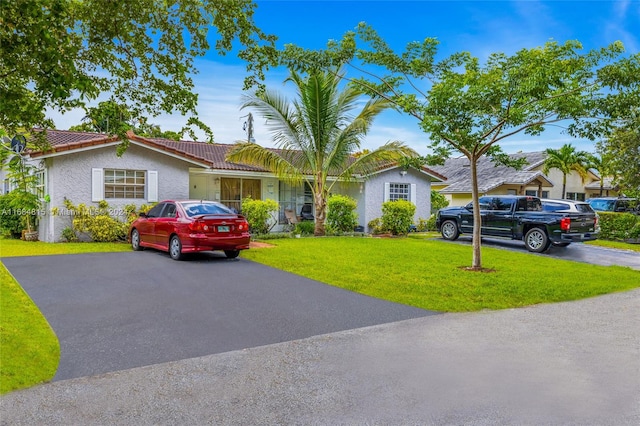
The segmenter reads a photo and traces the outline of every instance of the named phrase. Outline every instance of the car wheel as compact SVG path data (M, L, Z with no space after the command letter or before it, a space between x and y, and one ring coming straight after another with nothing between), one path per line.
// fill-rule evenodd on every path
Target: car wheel
M566 242L562 242L558 243L553 243L553 246L558 247L566 247L570 245L570 243Z
M240 252L239 250L225 250L224 252L227 258L231 259L236 258L239 256Z
M169 247L169 253L171 258L175 260L180 260L184 257L181 251L182 249L182 245L180 240L178 236L175 235L171 237Z
M455 221L451 220L447 220L442 224L441 229L441 233L444 239L452 241L457 239L460 233L457 225Z
M132 249L135 251L139 251L143 250L143 248L140 244L140 237L139 233L137 229L133 229L131 233L131 241Z
M525 244L528 250L532 252L541 253L545 251L549 248L550 242L548 237L545 231L540 228L532 228L526 233L525 238Z

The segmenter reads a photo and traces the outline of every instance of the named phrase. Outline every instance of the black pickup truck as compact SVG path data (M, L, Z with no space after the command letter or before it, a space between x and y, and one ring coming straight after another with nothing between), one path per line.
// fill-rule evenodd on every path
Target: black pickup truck
M524 241L528 251L541 253L547 250L551 244L564 248L572 242L579 242L597 239L597 224L598 218L596 212L574 212L570 210L543 211L542 201L538 198L529 196L484 196L479 198L480 210L482 227L481 234L486 236L501 237ZM450 207L439 210L436 219L436 227L446 240L456 240L460 234L473 234L473 207L470 203L463 207Z

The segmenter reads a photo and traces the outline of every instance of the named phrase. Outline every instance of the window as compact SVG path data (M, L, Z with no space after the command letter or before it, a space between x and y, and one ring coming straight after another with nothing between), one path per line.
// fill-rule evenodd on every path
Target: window
M510 211L512 209L512 205L515 203L515 199L509 198L493 198L490 210L506 211Z
M221 203L238 212L241 210L241 203L244 198L250 197L255 200L261 200L261 180L257 179L225 178L221 178Z
M165 203L160 203L151 208L147 213L147 217L151 218L155 218L160 217L163 209L165 205Z
M567 192L566 195L566 199L568 199L578 201L585 201L585 193L581 193Z
M34 192L40 200L44 199L46 194L45 185L45 170L37 170L35 174L35 183L34 187L35 191Z
M117 198L126 199L145 199L145 194L146 172L141 170L130 170L104 169L104 199L111 199Z
M172 203L167 203L165 209L163 210L162 217L175 218L176 216L176 205Z
M538 191L536 190L526 190L525 193L525 195L530 196L538 196ZM549 198L549 191L542 191L542 194L540 198Z
M410 201L410 185L401 183L389 183L389 194L388 201L392 201L403 200Z

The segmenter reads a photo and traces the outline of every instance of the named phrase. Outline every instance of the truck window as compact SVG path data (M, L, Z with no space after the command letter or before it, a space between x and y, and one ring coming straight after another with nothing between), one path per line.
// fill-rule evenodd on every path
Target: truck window
M480 210L489 210L493 209L492 206L492 197L481 197L478 199Z
M491 210L506 211L511 211L513 205L515 201L515 199L511 198L494 198L492 201L492 205Z
M543 211L542 203L541 203L540 199L536 198L527 198L526 201L526 206L527 204L526 210L529 211Z

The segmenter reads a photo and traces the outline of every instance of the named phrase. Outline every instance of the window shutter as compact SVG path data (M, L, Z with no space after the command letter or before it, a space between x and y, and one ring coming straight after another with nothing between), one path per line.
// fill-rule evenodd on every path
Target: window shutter
M91 197L92 202L98 202L104 200L104 186L103 169L96 168L92 168L92 199Z
M417 185L415 184L411 184L410 187L410 197L409 201L410 201L415 205L417 205L417 195L416 197Z
M385 182L384 185L384 197L383 201L385 202L389 201L390 193L390 184L389 182Z
M158 171L147 171L147 202L155 202L159 201L158 198Z

